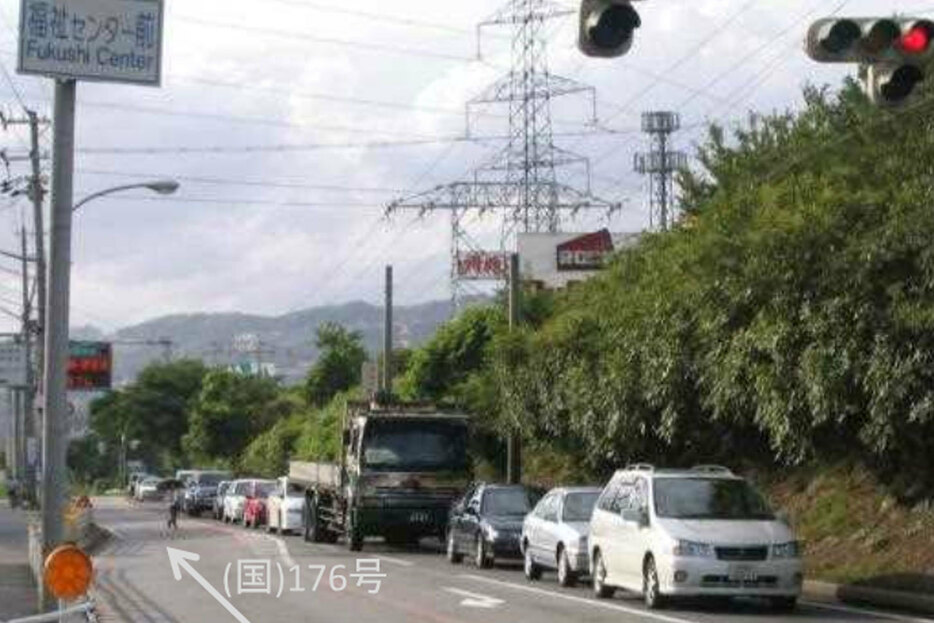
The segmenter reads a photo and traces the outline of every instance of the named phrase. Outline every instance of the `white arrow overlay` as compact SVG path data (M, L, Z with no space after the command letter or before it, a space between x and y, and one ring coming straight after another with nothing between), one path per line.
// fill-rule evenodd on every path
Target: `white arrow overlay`
M176 581L182 580L182 570L183 568L219 603L240 623L250 623L250 621L229 602L226 598L192 567L189 561L195 562L201 559L199 554L168 547L166 548L172 569L173 575Z
M445 591L465 598L460 602L460 606L491 609L501 605L506 602L500 599L480 594L474 593L451 587L443 587Z

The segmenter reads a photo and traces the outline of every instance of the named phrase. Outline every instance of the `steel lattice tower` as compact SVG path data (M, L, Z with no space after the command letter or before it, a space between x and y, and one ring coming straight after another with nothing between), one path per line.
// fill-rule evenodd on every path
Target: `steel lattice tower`
M636 154L634 161L634 170L639 173L650 176L650 221L657 213L660 229L665 232L673 220L671 207L673 196L673 174L688 167L688 157L684 152L670 150L670 135L680 129L680 116L676 113L659 111L642 113L642 131L654 138L651 152Z
M510 71L467 104L467 134L471 134L472 109L477 106L495 104L508 106L508 142L494 158L475 169L471 180L454 182L392 203L388 208L389 213L407 209L417 210L423 215L439 209L450 210L452 219L452 295L456 309L460 293L457 259L462 250L473 247L463 221L467 213L476 210L481 214L496 212L502 219L501 249L510 249L519 232L559 232L565 216L573 216L582 210L600 209L610 215L619 209L620 205L593 196L590 191L588 160L555 146L551 113L551 100L562 96L584 93L590 94L595 117L596 105L593 87L551 74L548 70L545 25L549 20L577 13L548 0L512 0L491 18L478 26L478 35L486 27L511 27L512 57ZM586 189L580 190L560 181L557 168L576 164L585 168L587 182Z

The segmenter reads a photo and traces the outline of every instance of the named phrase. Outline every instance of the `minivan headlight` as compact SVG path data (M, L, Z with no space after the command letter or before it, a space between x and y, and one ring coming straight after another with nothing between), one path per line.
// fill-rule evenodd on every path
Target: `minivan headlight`
M708 544L683 540L679 540L673 550L674 555L680 557L689 557L710 558L714 557L714 549L712 545Z
M772 547L772 557L778 559L800 558L802 549L801 544L797 541L790 542L779 544L774 544Z

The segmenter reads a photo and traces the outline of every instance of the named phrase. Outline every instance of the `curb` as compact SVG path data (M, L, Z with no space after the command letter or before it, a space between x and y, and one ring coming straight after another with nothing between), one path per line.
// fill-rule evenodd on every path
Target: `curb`
M842 585L817 581L804 581L804 592L806 596L824 599L830 599L845 603L876 606L882 608L893 608L912 611L927 614L934 614L934 596L926 594L853 585Z

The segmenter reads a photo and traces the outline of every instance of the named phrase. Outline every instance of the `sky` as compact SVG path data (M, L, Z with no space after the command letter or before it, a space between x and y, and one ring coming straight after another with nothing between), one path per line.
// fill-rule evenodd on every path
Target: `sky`
M232 311L276 315L313 306L382 298L383 265L393 264L396 272L396 302L408 304L449 297L450 218L448 213L384 215L389 202L463 179L502 148L508 110L501 107L476 108L470 134L483 140L465 141L464 105L502 75L510 63L509 28L484 28L479 59L476 25L497 12L500 1L360 0L351 4L332 0L167 0L162 88L83 83L78 88L75 198L116 185L171 177L182 183L178 194L167 198L136 190L90 203L76 215L73 244L72 323L110 330L166 314ZM639 131L642 111L677 110L684 126L672 142L691 155L708 122L736 126L752 111L766 112L799 108L804 84L838 84L851 68L816 64L806 57L800 44L810 21L837 11L839 15L934 12L934 0L642 0L636 4L643 21L630 54L618 59L587 59L576 48L577 17L571 14L551 21L547 27L549 71L596 88L598 132L589 124L591 101L581 95L554 100L555 144L591 159L593 194L624 206L608 223L592 215L565 225L572 232L604 227L635 233L649 227L647 183L632 171L633 155L649 148L648 138ZM0 0L0 106L12 115L25 104L51 117L51 80L15 74L19 0ZM18 250L18 232L28 208L22 199L0 199L0 250ZM17 313L20 292L13 261L0 261L0 308ZM495 247L499 225L492 216L473 217L466 226L477 245ZM13 155L24 153L29 134L12 126L0 135L0 145ZM561 181L584 188L587 178L580 168L560 172ZM0 331L16 329L15 320L3 316ZM14 162L10 175L25 175L24 165ZM49 131L42 138L49 151Z

